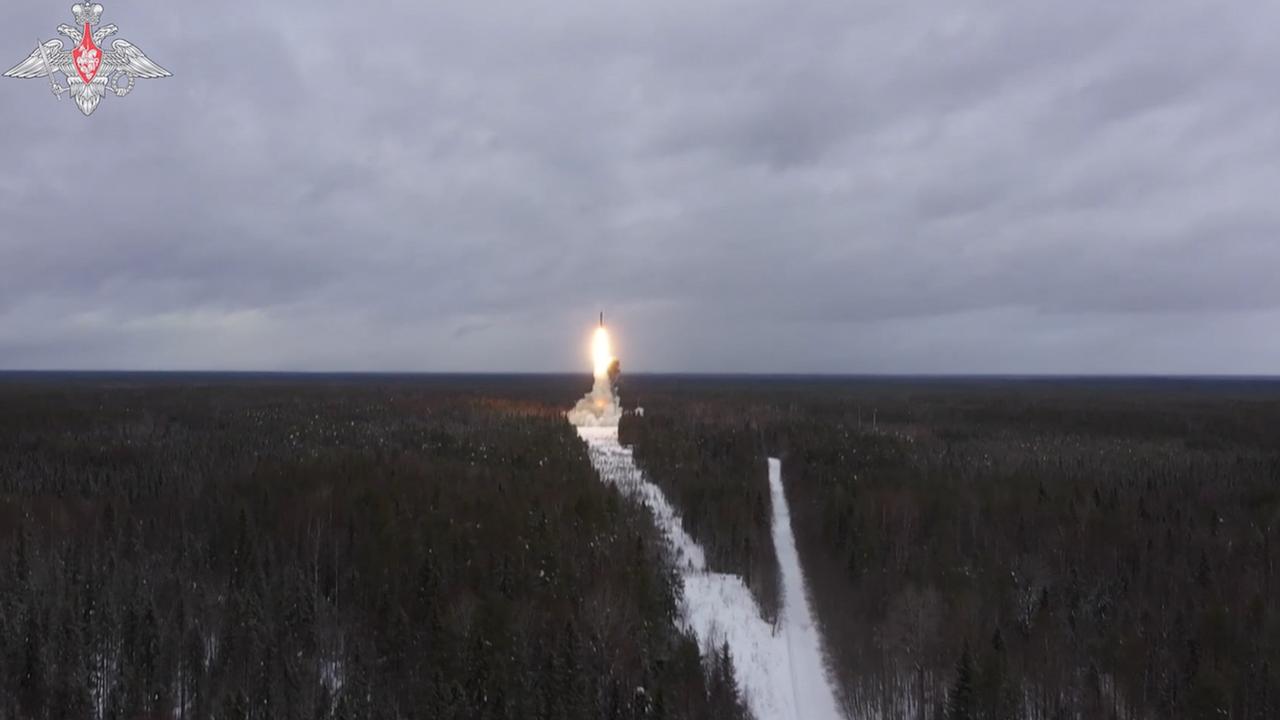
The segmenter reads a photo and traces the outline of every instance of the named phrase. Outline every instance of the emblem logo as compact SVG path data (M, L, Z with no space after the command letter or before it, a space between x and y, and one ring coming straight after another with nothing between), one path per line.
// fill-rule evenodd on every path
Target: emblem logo
M67 92L85 116L91 115L108 92L123 98L132 91L138 78L144 79L170 77L170 73L147 57L138 47L123 39L114 40L106 52L98 45L119 30L113 23L98 28L103 11L103 5L77 3L71 7L78 27L62 24L56 30L74 42L73 48L69 52L60 38L38 43L36 50L25 60L4 73L4 77L27 79L48 77L53 94L59 98ZM60 85L55 76L58 72L65 76L67 87Z

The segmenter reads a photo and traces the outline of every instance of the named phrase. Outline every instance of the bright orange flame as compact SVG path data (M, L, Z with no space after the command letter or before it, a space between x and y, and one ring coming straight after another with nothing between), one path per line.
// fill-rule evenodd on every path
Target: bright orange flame
M595 332L592 343L592 355L595 377L600 378L605 377L614 359L612 353L608 331L603 327L598 327Z

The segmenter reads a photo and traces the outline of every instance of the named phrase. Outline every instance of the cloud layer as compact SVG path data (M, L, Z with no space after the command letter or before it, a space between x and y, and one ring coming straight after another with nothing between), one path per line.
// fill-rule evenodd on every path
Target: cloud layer
M1176 0L1042 4L992 0L786 3L754 0L624 3L226 2L196 6L142 1L106 4L105 18L176 77L142 82L127 99L110 98L87 120L37 82L0 79L0 368L56 368L543 371L587 368L586 340L597 310L607 310L626 369L789 372L1273 372L1280 364L1280 112L1275 81L1280 52L1270 36L1280 8L1262 3L1216 4ZM0 41L5 69L71 16L61 5L30 1L7 8Z

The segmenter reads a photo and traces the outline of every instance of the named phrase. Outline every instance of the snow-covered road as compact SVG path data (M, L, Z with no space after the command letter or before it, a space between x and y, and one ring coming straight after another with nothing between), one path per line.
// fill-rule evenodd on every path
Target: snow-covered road
M783 597L778 628L765 621L746 585L739 576L707 571L703 550L684 530L680 518L658 487L648 481L633 461L631 450L619 445L616 427L599 428L579 427L579 435L588 442L592 463L603 479L648 505L680 565L685 587L680 609L685 626L694 633L706 654L727 642L734 660L738 682L748 706L758 720L837 720L841 718L823 665L819 634L812 620L791 529L789 511L782 491L780 462L770 459L769 471L774 511L773 536L781 570Z

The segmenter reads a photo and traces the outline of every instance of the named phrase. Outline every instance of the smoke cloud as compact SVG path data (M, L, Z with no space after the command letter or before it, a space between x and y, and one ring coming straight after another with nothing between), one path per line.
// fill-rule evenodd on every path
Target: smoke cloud
M571 424L580 427L617 427L622 414L622 409L617 386L617 380L620 374L620 366L617 360L612 359L605 373L596 373L592 390L581 398L567 414L567 418Z

